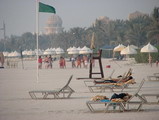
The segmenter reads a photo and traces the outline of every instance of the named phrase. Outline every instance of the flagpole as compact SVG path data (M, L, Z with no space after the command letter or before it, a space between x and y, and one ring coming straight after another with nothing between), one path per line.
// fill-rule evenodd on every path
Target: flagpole
M36 38L37 46L36 44L37 48L37 84L39 81L39 71L38 64L39 50L39 45L38 47L39 41L38 43L39 39L39 0L36 0Z

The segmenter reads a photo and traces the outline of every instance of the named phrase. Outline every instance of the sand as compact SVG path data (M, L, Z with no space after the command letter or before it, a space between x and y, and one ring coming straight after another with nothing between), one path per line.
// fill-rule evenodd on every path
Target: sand
M37 83L36 76L36 61L24 61L24 68L23 70L20 61L17 68L10 68L0 69L0 120L63 120L96 120L112 120L116 119L121 120L142 120L140 119L149 120L158 120L159 116L159 105L144 105L142 108L143 110L139 112L115 112L106 113L102 112L92 113L89 110L86 105L86 101L90 100L90 98L96 95L105 95L109 97L114 93L109 90L104 93L91 93L88 89L84 84L83 80L76 80L76 78L83 77L88 77L89 69L81 68L71 68L71 63L67 62L67 69L59 69L58 65L58 61L53 62L53 69L45 69L39 70L39 79ZM159 81L155 81L151 82L147 80L147 76L157 72L159 72L159 67L156 67L155 64L151 67L147 64L134 64L130 61L118 61L114 62L109 59L102 59L104 73L105 77L109 77L113 70L115 71L112 77L117 77L115 76L121 75L125 72L130 68L134 69L133 70L133 76L137 82L136 87L144 77L146 81L140 93L159 93ZM51 90L56 88L60 88L64 86L72 73L73 75L73 79L70 84L71 88L75 90L70 99L60 99L38 100L34 100L29 97L28 91L35 90ZM93 71L100 71L97 62ZM128 92L133 92L133 88L125 91ZM106 68L107 64L111 66L110 68Z

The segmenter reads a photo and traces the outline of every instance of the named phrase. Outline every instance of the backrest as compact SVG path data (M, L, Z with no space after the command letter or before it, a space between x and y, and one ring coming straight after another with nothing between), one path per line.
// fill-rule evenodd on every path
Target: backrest
M115 71L114 68L113 70L109 77L107 78L111 78Z
M145 81L145 79L143 79L140 84L137 90L136 89L136 94L139 93L139 92L141 89Z
M68 86L70 83L73 77L73 75L71 75L66 85L64 86Z
M145 79L143 79L138 87L132 96L128 101L130 101L133 97L137 95L141 89L145 81Z
M129 77L132 73L132 69L130 68L127 73L124 77L125 78Z
M62 88L61 88L60 92L61 91L69 85L73 77L73 75L71 75L66 85Z

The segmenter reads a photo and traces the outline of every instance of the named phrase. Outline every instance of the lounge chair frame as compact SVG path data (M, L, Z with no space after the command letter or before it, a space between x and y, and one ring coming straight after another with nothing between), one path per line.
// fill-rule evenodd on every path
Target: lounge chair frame
M104 92L108 89L112 92L114 92L114 89L120 89L121 93L125 88L127 88L129 84L121 83L119 86L118 83L120 83L120 79L117 83L114 83L110 84L112 83L108 84L110 83L106 84L99 84L87 86L90 92L98 92L96 91L100 92Z
M145 93L147 94L143 94L141 95L144 100L144 104L159 104L159 94L153 93ZM157 101L156 102L152 102L147 99L149 97L156 97Z
M113 101L108 102L94 101L87 101L86 104L89 109L91 112L95 112L95 110L92 105L95 104L105 104L106 106L106 107L105 111L107 112L109 108L109 106L115 106L113 105L118 106L119 106L120 111L124 111L123 112L131 109L129 108L130 104L135 104L139 106L137 107L136 111L140 111L141 108L145 100L142 96L138 94L142 87L145 81L145 79L143 79L140 84L138 88L128 101L124 102L111 102ZM136 97L140 100L138 101L133 101L131 100L135 97Z
M149 76L147 76L148 80L153 81L159 81L159 73L154 73L153 75Z
M93 107L92 104L104 104L106 106L105 111L106 112L110 111L109 110L109 107L112 106L113 106L113 111L115 111L115 109L118 105L120 111L124 112L125 110L124 104L121 102L108 102L94 101L87 101L86 104L89 109L91 112L95 112L96 111Z
M41 90L29 91L29 95L30 95L32 99L48 99L49 94L50 95L54 95L53 96L54 99L65 98L69 98L72 94L74 91L69 85L72 79L73 75L71 75L67 83L63 88L54 90ZM37 94L41 94L40 98L39 96L38 98Z

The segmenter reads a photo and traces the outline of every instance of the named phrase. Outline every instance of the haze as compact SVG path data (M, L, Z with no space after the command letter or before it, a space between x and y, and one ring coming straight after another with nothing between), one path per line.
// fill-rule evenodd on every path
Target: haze
M159 0L39 0L44 3L55 7L57 14L58 15L62 18L64 30L69 30L70 28L77 27L90 27L91 25L95 20L97 18L101 16L106 16L113 20L118 19L123 19L123 20L127 19L129 13L136 12L134 11L139 11L144 13L151 14L154 8L155 7L159 7ZM15 35L20 35L26 32L35 32L36 10L36 1L34 0L0 0L0 28L4 27L3 26L3 21L5 22L6 26L6 36ZM40 31L44 31L44 28L46 24L48 17L52 15L49 13L40 13L39 16L39 23ZM4 31L0 30L0 39L3 38L3 32Z

